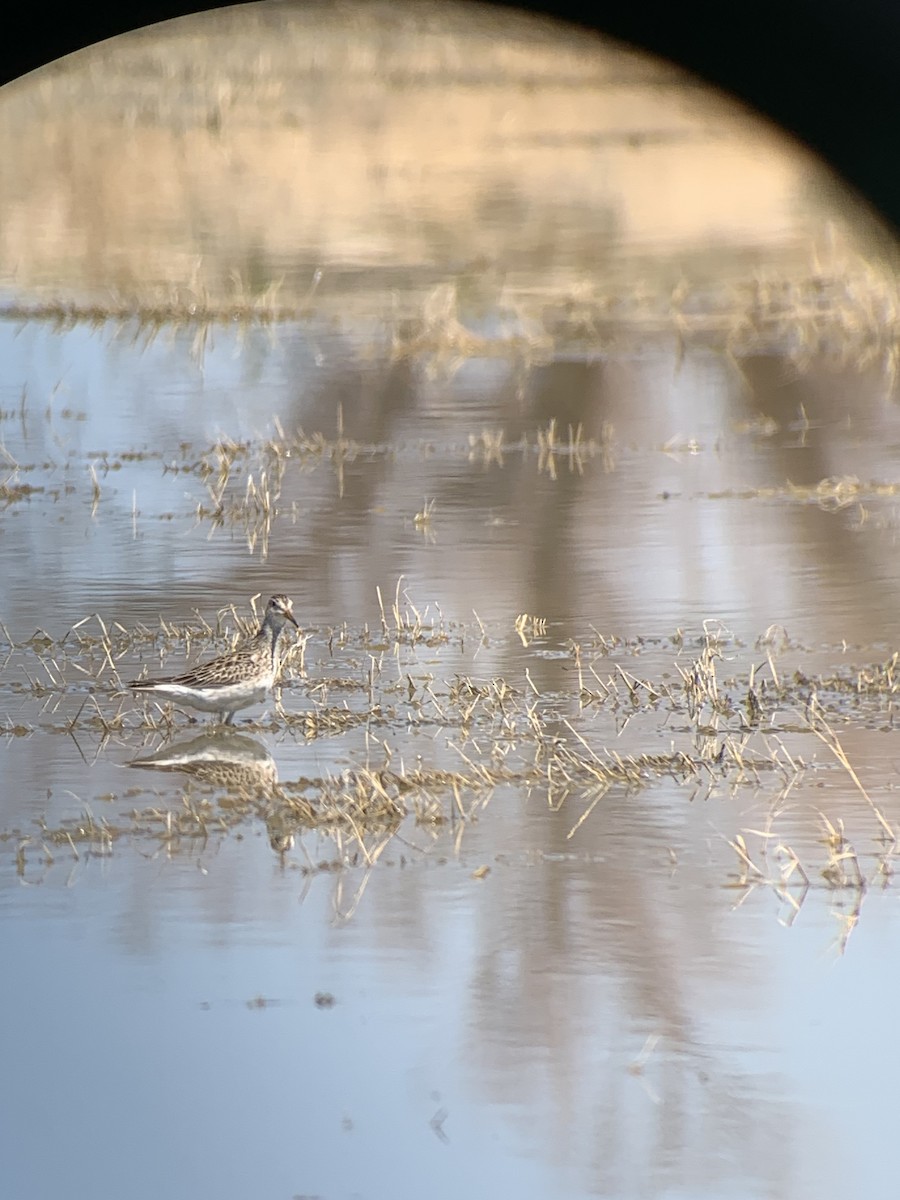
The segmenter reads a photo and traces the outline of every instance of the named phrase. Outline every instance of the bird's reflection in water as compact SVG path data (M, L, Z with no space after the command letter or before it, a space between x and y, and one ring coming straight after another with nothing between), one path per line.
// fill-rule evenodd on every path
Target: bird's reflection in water
M272 805L266 815L266 825L269 842L272 849L282 857L293 848L295 840L295 832L298 827L297 823L282 806Z
M277 790L278 776L276 763L265 746L251 736L221 726L197 736L168 742L152 753L128 761L129 767L166 771L176 771L250 801L265 799L273 801ZM280 804L270 802L264 815L271 848L282 856L293 847L295 827Z
M177 771L216 786L242 792L257 791L269 794L278 783L277 766L267 747L249 735L232 731L226 727L219 727L208 732L186 739L169 741L152 753L131 760L127 766L158 770Z

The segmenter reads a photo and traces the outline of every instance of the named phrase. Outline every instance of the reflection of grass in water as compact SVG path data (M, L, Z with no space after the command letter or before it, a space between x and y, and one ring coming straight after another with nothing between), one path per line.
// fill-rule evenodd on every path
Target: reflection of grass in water
M166 473L197 475L206 486L209 502L201 501L192 512L198 524L209 524L211 532L224 528L242 531L252 552L257 549L263 562L267 556L272 526L281 513L279 502L287 470L309 472L327 466L337 478L339 495L343 495L345 468L358 460L392 459L399 451L391 443L361 443L340 433L332 439L319 432L308 434L300 427L288 434L276 419L276 436L258 441L237 442L226 438L199 452L190 446L182 446L183 462L166 464ZM599 439L586 437L582 426L569 426L563 434L554 418L514 442L506 442L503 430L486 429L469 435L467 445L450 444L443 453L488 467L504 467L505 455L516 453L535 464L538 473L556 479L560 469L581 475L589 462L599 456L606 471L614 466L614 437L611 425L602 424ZM436 500L426 498L422 507L410 516L413 528L427 536L433 533ZM432 456L434 445L428 441L417 448L424 459Z
M421 318L401 326L394 338L394 356L424 358L436 367L494 353L523 356L529 364L549 361L562 354L603 352L607 358L630 354L648 339L675 339L681 356L694 344L724 353L739 373L743 357L765 353L780 355L800 372L819 362L862 370L879 362L893 382L900 352L900 292L892 275L859 258L830 273L822 269L806 275L766 273L732 281L691 284L687 273L673 285L661 278L654 283L655 264L647 263L650 281L629 278L610 288L586 287L573 294L560 289L536 293L506 294L498 311L506 315L508 332L487 337L468 326L452 284L439 289L440 303L427 303Z
M392 459L398 449L389 443L363 443L342 435L330 439L321 433L307 434L300 428L288 435L280 426L276 436L257 442L218 442L202 452L184 446L186 457L181 464L167 464L166 471L198 476L206 485L210 503L200 501L192 513L198 523L243 534L251 551L257 550L265 561L273 525L283 512L279 502L287 471L314 471L324 467L332 471L343 495L345 467L358 460ZM587 437L581 424L562 429L554 417L513 441L506 438L505 430L488 428L468 435L467 444L449 443L440 450L445 460L463 458L486 469L502 469L513 455L517 464L532 463L538 474L555 481L561 472L582 476L594 461L606 472L616 469L617 445L613 425L603 422L598 437ZM900 482L880 480L861 480L854 476L834 476L806 486L792 483L702 493L710 500L773 500L802 505L813 504L828 512L858 508L860 522L870 518L868 504L900 494ZM435 497L425 498L422 507L409 514L413 529L431 537L439 524ZM762 424L744 424L734 430L737 435L769 437L779 428L772 420ZM670 441L656 448L663 454L696 453L703 449L697 442ZM433 456L433 442L417 448L423 459Z
M674 285L662 277L653 282L655 265L648 262L646 277L636 267L606 286L550 287L541 291L507 286L476 314L459 301L466 276L442 283L424 298L412 291L398 301L398 292L366 296L369 317L380 312L386 329L385 352L397 359L416 360L433 376L449 377L467 360L497 357L517 362L523 372L567 354L629 356L649 340L675 344L679 357L694 345L724 353L739 375L743 358L761 354L776 354L801 373L816 364L861 370L880 364L890 383L896 378L900 356L900 293L892 274L857 258L829 270L781 274L771 271L731 281L691 284L687 272ZM202 362L209 338L218 326L242 330L332 318L353 323L344 295L330 296L313 305L313 295L323 275L317 272L307 296L297 303L275 304L279 283L252 297L236 282L231 296L217 300L205 294L163 299L128 296L101 306L59 302L7 304L0 312L6 319L47 321L62 330L84 322L95 327L121 325L136 341L149 346L162 331L193 330L192 356Z
M900 694L896 654L885 662L818 677L780 671L777 658L789 648L783 631L771 630L759 641L769 672L753 667L747 676L723 676L722 665L734 641L723 627L711 623L698 638L678 633L672 640L673 669L645 678L607 659L628 646L600 637L569 645L573 682L569 694L541 695L527 669L523 688L501 677L434 676L434 655L450 638L487 637L482 623L468 631L414 605L397 584L391 605L381 604L381 629L331 633L331 659L346 653L350 674L325 670L307 689L308 711L289 712L279 705L265 730L282 738L331 739L361 725L382 755L334 775L277 781L272 761L261 745L243 763L235 753L223 757L219 771L209 746L196 764L164 765L191 778L179 805L141 804L142 787L85 803L82 817L34 832L8 830L0 840L14 846L21 875L60 854L108 853L121 838L141 838L173 854L263 822L273 847L284 855L310 829L333 840L339 865L373 865L398 833L411 827L427 833L430 844L448 836L457 844L499 789L512 796L542 798L549 811L571 814L568 839L603 814L603 801L613 789L633 796L667 777L687 787L686 800L707 800L739 790L765 797L768 816L763 829L740 829L727 838L739 865L731 884L746 893L768 887L794 913L814 886L855 898L856 910L867 885L888 881L897 840L893 824L863 785L837 734L838 723L865 719ZM118 662L139 647L156 646L163 656L199 640L229 643L256 623L224 608L214 620L128 629L85 619L58 642L41 632L8 652L18 657L36 698L61 698L77 678L95 680L95 693L60 731L126 748L140 738L165 736L158 751L133 763L145 767L165 757L167 736L178 726L169 709L148 715L130 706L108 713L118 689ZM828 816L809 804L820 824L824 861L797 851L777 832L781 819L800 799L805 772L834 764L849 778L873 819L872 838L880 847L872 866L849 840L841 816ZM637 749L627 755L597 744L591 721L601 711L614 720L618 736L635 720L665 726L681 741L666 752ZM423 761L403 766L403 736L410 727L445 733L456 766ZM383 671L402 648L428 650L429 673ZM523 613L514 626L524 649L546 637L546 623ZM106 806L125 800L139 803L127 816ZM2 731L11 738L32 732L21 722ZM292 667L304 674L303 646L298 647ZM247 721L238 740L252 741L253 722ZM808 760L797 751L798 742L813 748ZM828 750L826 762L816 760L816 746ZM108 811L100 818L93 810L101 799Z
M272 435L240 441L223 436L204 448L184 442L165 455L161 450L120 451L116 454L90 453L76 471L54 486L59 471L52 462L17 463L0 443L0 510L21 505L84 504L94 516L116 501L115 489L107 488L106 478L133 464L161 461L163 476L193 476L203 487L201 497L174 488L179 507L146 513L137 487L132 490L132 522L184 520L207 530L209 538L221 531L244 538L249 550L265 562L276 525L293 519L296 501L282 499L287 480L296 492L298 476L325 469L334 475L339 496L344 495L345 473L355 463L392 462L395 458L432 460L437 446L433 440L401 444L362 441L345 435L339 409L336 436L306 431L300 426L286 431L276 417ZM525 466L551 482L563 475L586 475L590 469L615 471L620 450L614 427L604 421L593 436L587 436L582 425L550 419L509 437L504 427L486 427L438 445L444 463L467 462L487 471L502 471L511 463L519 474ZM886 523L893 517L878 510L878 504L899 495L900 483L889 479L864 479L846 475L830 476L810 484L783 484L696 493L714 501L774 501L791 505L815 505L827 512L842 510L858 522ZM411 508L403 515L407 525L429 541L440 536L441 514L436 496L425 496L421 507ZM734 436L767 439L781 431L772 418L756 418L734 424ZM649 449L667 456L698 453L711 447L677 437ZM806 436L806 416L794 428L801 439Z

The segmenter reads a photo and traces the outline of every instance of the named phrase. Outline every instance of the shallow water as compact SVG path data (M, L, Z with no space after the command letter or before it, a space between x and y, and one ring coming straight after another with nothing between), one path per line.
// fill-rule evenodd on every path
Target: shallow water
M498 89L490 74L440 85L466 105L477 148L450 130L445 151L469 156L452 195L425 125L407 145L411 82L386 99L366 166L349 152L356 119L328 106L322 176L289 241L275 217L257 249L262 291L281 263L292 314L274 322L241 306L223 321L221 283L247 227L204 204L205 172L266 141L220 90L190 197L110 209L104 237L73 237L86 210L40 207L14 252L0 239L3 293L17 313L0 322L0 1010L7 1052L0 1135L10 1196L422 1196L884 1196L897 923L893 830L900 830L895 721L898 418L892 293L878 262L851 256L850 207L810 211L807 161L732 134L730 168L743 162L746 194L716 227L714 197L687 202L696 162L714 151L709 178L725 188L720 106L705 125L671 79L600 85L567 41L537 128L529 88ZM141 672L170 673L222 651L273 591L292 595L306 641L289 655L280 692L223 732L202 716L137 700L123 685ZM171 322L121 310L133 282L190 290L179 272L202 244L210 308L194 318L174 301ZM95 303L102 280L115 280L115 318L21 319L49 295ZM273 115L265 95L255 99L277 169L305 126ZM649 141L604 143L600 130L630 111ZM474 224L462 182L480 171L488 195ZM523 208L496 181L505 172L532 196ZM365 205L355 184L366 171L384 187ZM8 216L21 204L22 175L0 195ZM503 269L459 266L487 248ZM135 144L160 132L146 115L134 123ZM160 137L181 139L177 104ZM655 144L665 117L682 131ZM242 196L248 221L264 196Z
M785 1183L837 1195L856 1178L878 1196L881 1174L847 1147L871 1148L886 1135L884 1099L865 1064L877 1061L892 1029L889 1010L871 999L890 990L894 908L889 895L871 896L848 958L834 959L835 918L817 901L787 930L765 894L736 909L698 829L659 831L659 810L685 814L684 798L659 791L649 811L615 802L605 811L603 855L547 854L547 812L530 822L534 852L522 853L520 798L496 806L455 852L393 851L372 871L302 873L300 862L277 864L263 838L226 839L211 853L150 858L125 851L53 874L23 894L4 886L5 1019L10 1030L40 1030L40 1038L10 1038L8 1071L17 1081L14 1102L4 1106L4 1137L26 1146L52 1136L55 1153L39 1167L14 1157L8 1187L17 1194L50 1195L61 1179L102 1175L97 1154L129 1160L134 1196L207 1192L414 1194L409 1172L435 1174L434 1194L450 1196L492 1183L528 1195L620 1194L646 1186L694 1194L754 1195ZM847 1107L846 1137L833 1139L831 1119ZM485 880L471 876L485 861L493 868ZM518 849L497 856L500 840Z
M696 752L699 729L683 716L578 705L573 641L583 646L588 688L618 672L674 684L702 646L704 620L724 631L722 678L742 679L767 659L757 639L779 622L793 641L775 653L776 670L828 673L886 661L895 647L893 498L866 496L867 517L786 488L837 467L864 480L890 479L895 414L874 398L847 439L839 417L813 412L814 382L804 380L809 429L745 432L723 385L717 417L694 401L724 377L715 355L689 355L677 375L662 355L609 370L668 403L611 417L603 449L542 463L533 429L494 463L471 451L469 433L491 419L486 391L475 416L417 402L347 462L288 460L265 552L240 516L218 528L195 513L209 490L192 466L217 437L262 440L280 425L316 431L302 376L285 377L304 352L305 331L282 331L237 411L228 408L247 350L221 334L201 373L186 371L183 345L127 349L107 332L6 329L3 442L22 479L46 489L9 504L4 517L4 556L29 568L5 575L0 610L14 643L3 676L5 845L0 846L5 1025L12 1037L3 1140L23 1148L52 1139L53 1159L13 1156L11 1192L38 1196L127 1160L133 1195L414 1195L424 1175L434 1196L491 1188L537 1196L658 1192L750 1196L785 1185L837 1196L864 1177L869 1194L883 1194L873 1152L885 1135L878 1052L890 1035L891 948L900 935L889 863L870 807L789 705L752 744L761 754L777 738L812 766L789 785L778 771L751 782L659 779L644 786L556 797L533 782L460 797L471 818L434 826L408 818L392 838L295 830L287 848L259 815L169 838L158 814L205 801L223 806L232 788L335 777L373 761L457 770L497 752L525 762L523 699L465 733L446 708L453 679L502 680L538 703L547 731L598 754ZM353 728L310 738L266 707L238 720L240 777L127 766L136 758L181 751L195 763L205 728L176 713L173 737L143 729L142 707L120 694L97 649L58 639L92 611L110 628L188 619L283 587L294 596L308 640L304 672L290 671L280 698L286 713L369 709L372 662L378 711ZM886 820L898 823L892 699L855 700L839 733ZM768 828L806 864L813 888L740 885L737 833ZM826 889L819 809L844 822L870 889ZM114 662L121 680L211 652L201 632L191 644L127 646ZM398 594L444 636L405 646L383 638L377 587L388 612ZM125 831L111 840L49 841L37 825L74 832L89 822ZM513 625L520 612L547 618L520 638ZM438 698L419 707L407 692L409 679ZM69 396L49 396L51 372L66 378ZM107 737L94 714L125 722ZM56 644L23 646L38 628ZM764 841L745 833L758 863Z

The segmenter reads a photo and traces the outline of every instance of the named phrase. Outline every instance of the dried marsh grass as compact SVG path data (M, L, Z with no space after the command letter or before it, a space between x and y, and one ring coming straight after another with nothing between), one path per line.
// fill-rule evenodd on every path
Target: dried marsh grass
M778 659L793 649L784 630L768 629L758 643L766 662L735 675L739 646L721 622L709 622L699 635L679 631L671 638L672 667L648 678L610 657L629 657L629 644L600 636L567 645L573 680L568 695L542 695L527 667L518 679L412 670L399 659L464 643L466 630L446 620L435 605L416 605L398 580L389 604L379 591L380 627L331 631L327 659L310 666L301 640L288 661L285 698L262 726L250 719L226 737L205 725L185 743L183 721L169 708L141 711L118 696L123 659L150 651L162 661L196 647L224 649L255 628L258 617L224 607L209 621L198 613L188 622L126 628L96 615L79 621L58 640L42 629L5 652L23 671L22 696L50 715L85 683L91 692L62 726L40 725L92 744L94 755L132 750L137 741L156 747L133 758L132 766L173 772L186 781L179 802L149 800L142 784L119 795L81 801L81 817L35 830L6 830L0 840L14 847L19 873L48 869L60 856L108 855L122 838L151 841L166 855L192 851L236 831L263 830L280 856L303 847L305 834L314 832L335 847L327 866L374 865L392 843L417 830L419 854L449 838L457 846L471 822L484 818L499 791L507 804L526 801L568 818L567 840L579 837L601 814L610 795L636 799L666 778L684 790L685 803L710 803L720 796L770 797L766 825L736 831L725 838L738 863L729 883L745 897L762 888L774 891L791 920L809 891L820 887L860 905L868 887L891 883L897 840L896 820L882 798L872 795L845 749L839 727L852 721L854 706L893 703L898 657L831 676L814 677L780 668ZM340 739L356 730L366 734L366 762L311 778L279 779L277 745L295 740ZM824 812L821 796L806 802L805 776L836 771L849 782L871 824L864 853L846 831L846 814ZM672 730L671 748L622 752L604 742L643 722L654 742L660 724ZM418 728L437 734L435 762L403 763L406 736ZM547 639L546 621L522 613L511 629L526 654ZM786 822L804 808L819 831L815 850L788 837ZM0 737L31 737L37 727L22 721L0 725ZM468 636L482 642L488 633L478 618ZM825 711L830 693L842 702L839 711Z

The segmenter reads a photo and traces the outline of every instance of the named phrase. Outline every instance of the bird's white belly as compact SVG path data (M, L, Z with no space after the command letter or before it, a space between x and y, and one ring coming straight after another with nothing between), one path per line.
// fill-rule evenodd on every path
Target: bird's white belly
M158 695L164 695L175 701L179 701L201 711L214 713L233 712L263 701L271 684L271 680L265 680L260 683L249 686L245 683L217 687L213 690L201 691L186 685L171 683L157 685L153 690Z

